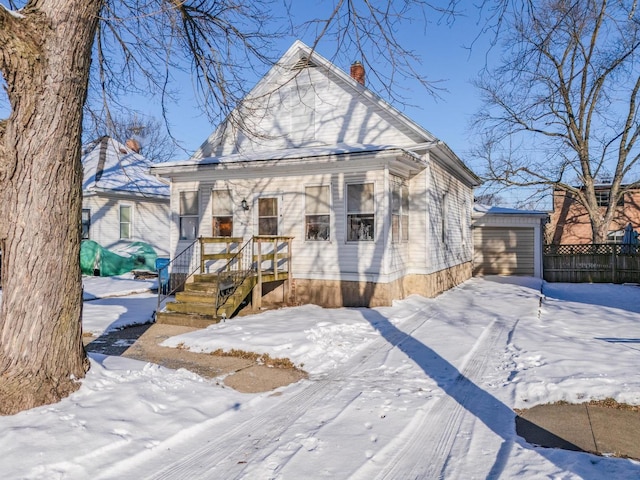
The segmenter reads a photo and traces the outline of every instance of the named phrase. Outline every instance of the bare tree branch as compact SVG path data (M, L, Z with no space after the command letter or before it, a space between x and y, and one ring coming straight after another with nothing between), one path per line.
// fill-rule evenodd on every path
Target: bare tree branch
M640 178L637 162L639 152L637 141L640 129L636 102L640 81L635 65L640 49L640 28L633 3L628 2L549 0L542 2L501 2L505 60L493 72L487 72L477 84L482 93L485 106L477 117L479 129L491 151L479 149L478 155L487 165L486 179L508 185L551 187L569 192L583 204L590 217L595 241L601 241L614 215L617 202ZM607 172L613 172L608 187L611 201L606 209L599 207L595 191L602 188L600 176ZM496 152L503 149L510 153L495 158ZM523 154L525 148L536 153Z

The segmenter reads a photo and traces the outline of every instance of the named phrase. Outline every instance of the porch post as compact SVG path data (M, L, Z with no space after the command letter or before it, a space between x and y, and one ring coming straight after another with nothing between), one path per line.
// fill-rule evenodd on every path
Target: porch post
M287 242L287 275L285 281L285 289L287 297L286 302L287 303L291 302L292 288L291 290L292 283L291 274L291 270L292 252L291 254L292 243L291 238L288 238L286 244Z
M262 265L261 247L262 243L261 240L254 237L254 247L257 242L257 283L253 290L252 295L252 303L254 309L261 309L262 287Z

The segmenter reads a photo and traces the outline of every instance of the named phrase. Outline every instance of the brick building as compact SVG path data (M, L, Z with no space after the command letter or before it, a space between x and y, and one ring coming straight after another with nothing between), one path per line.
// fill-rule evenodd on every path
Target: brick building
M553 209L550 222L547 227L546 242L554 244L592 244L592 232L588 214L585 208L573 194L560 190L554 190L553 197ZM640 189L626 192L616 207L615 214L608 231L607 243L621 243L625 226L630 223L636 231L640 225ZM609 205L609 186L596 187L596 197L604 213L605 208Z

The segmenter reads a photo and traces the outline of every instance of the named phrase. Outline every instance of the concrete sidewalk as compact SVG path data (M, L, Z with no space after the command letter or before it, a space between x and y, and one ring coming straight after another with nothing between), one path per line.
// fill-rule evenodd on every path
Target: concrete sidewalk
M622 408L612 408L584 403L586 404L564 404L542 405L520 412L516 419L516 432L529 443L546 447L588 452L601 455L627 457L640 460L640 412Z

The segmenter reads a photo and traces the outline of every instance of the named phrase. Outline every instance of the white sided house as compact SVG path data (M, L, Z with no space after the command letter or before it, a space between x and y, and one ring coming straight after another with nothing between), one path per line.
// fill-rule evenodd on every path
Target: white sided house
M474 187L480 181L446 145L366 88L363 67L356 62L348 75L298 40L247 96L242 106L209 137L190 160L152 166L152 172L171 180L171 252L180 252L198 237L233 236L247 241L257 236L280 236L290 240L289 286L282 300L291 304L312 303L327 307L388 305L413 293L431 297L471 277L473 248L471 221Z
M82 238L93 240L109 250L123 249L133 242L143 242L151 245L159 256L169 256L169 184L149 173L150 162L136 151L140 149L135 141L130 141L125 145L109 137L105 136L84 146L82 159L83 171Z

